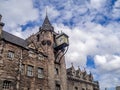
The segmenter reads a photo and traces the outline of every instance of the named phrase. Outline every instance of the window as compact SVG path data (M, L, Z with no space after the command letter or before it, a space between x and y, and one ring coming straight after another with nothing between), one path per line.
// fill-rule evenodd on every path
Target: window
M39 41L40 35L38 33L37 38L37 43Z
M12 51L8 51L8 53L7 57L11 59L15 58L14 57L14 52Z
M34 53L33 51L29 51L29 56L32 57L33 57Z
M58 75L59 73L59 72L58 68L55 68L55 75Z
M82 90L85 90L83 87Z
M75 90L78 90L78 87L75 87Z
M60 90L60 85L58 84L56 84L56 90Z
M0 56L2 54L3 50L4 49L0 49Z
M27 76L33 76L33 66L30 66L30 64L27 68Z
M11 81L9 81L5 80L4 82L3 80L3 90L7 90L11 89Z
M39 61L40 60L44 60L44 56L40 54L38 56Z
M43 68L38 68L38 78L43 78L43 73L44 75L43 71Z

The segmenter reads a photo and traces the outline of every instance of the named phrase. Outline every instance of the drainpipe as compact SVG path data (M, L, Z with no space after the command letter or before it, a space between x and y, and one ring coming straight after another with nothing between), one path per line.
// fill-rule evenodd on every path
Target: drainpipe
M19 72L18 70L17 82L16 89L19 90L20 90L21 86L20 88L21 77L21 73L22 63L22 58L23 60L22 54L23 50L21 50L19 63L19 68L18 66L19 70L18 68Z

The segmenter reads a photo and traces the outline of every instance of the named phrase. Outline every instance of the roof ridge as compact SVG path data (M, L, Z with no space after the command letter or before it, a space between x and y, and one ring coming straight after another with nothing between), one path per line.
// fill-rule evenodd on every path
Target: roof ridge
M2 32L4 32L8 34L16 37L23 40L27 40L25 39L24 39L13 34L3 30Z

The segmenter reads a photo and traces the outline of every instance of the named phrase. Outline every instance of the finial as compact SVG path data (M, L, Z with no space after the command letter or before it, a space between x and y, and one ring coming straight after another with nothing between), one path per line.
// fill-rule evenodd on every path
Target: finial
M92 75L91 71L89 71L90 75Z
M47 16L47 9L46 9L46 16L43 23L41 28L42 30L54 31L54 29L50 22L48 16ZM47 7L46 7L47 8Z
M73 68L73 61L71 64Z
M62 29L61 32L62 34Z
M84 71L86 71L86 69L87 68L83 67Z
M46 16L48 16L47 10L47 6L46 9Z

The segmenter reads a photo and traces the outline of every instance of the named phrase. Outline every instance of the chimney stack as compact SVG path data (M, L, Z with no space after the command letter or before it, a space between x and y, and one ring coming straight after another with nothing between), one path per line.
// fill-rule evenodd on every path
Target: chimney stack
M2 31L4 24L5 23L1 22L2 16L0 13L0 39L2 35Z
M5 23L1 22L2 16L0 13L0 29L1 31L4 25L4 24Z

